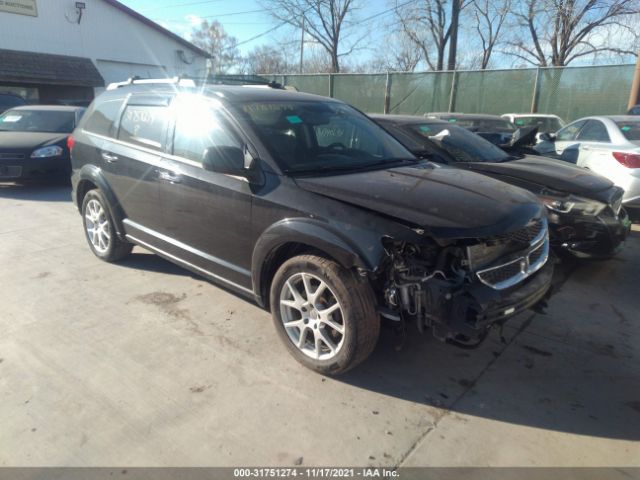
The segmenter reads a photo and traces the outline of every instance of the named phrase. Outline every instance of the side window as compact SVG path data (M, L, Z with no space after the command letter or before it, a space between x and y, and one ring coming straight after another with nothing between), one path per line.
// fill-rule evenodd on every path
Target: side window
M163 106L129 105L124 110L118 133L118 139L134 144L158 150L162 150L164 143L169 116L168 113L168 107Z
M587 121L579 121L574 123L573 123L562 129L558 133L556 139L559 141L570 141L575 140L577 135L582 127Z
M579 133L577 139L581 141L589 141L605 143L610 143L610 139L607 130L605 126L602 122L595 120L589 120Z
M106 136L112 136L112 127L119 112L122 102L121 98L116 100L109 100L96 104L95 106L89 114L85 124L84 129L90 132Z
M201 99L198 103L191 99L187 101L177 100L176 105L176 122L173 143L173 154L196 162L201 163L206 148L213 147L228 146L241 148L242 144L233 132L231 127L224 117L221 111L217 109L212 105L203 104Z

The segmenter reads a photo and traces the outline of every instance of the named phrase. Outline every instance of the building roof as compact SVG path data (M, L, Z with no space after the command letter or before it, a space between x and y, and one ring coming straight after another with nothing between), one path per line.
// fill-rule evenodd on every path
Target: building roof
M37 84L47 84L81 86L100 87L104 86L104 80L91 60L86 58L70 56L0 49L0 82L8 83L13 82Z
M175 41L197 54L206 58L211 58L210 54L195 45L144 16L116 0L102 0L123 12L129 15L135 19L167 36L171 37Z

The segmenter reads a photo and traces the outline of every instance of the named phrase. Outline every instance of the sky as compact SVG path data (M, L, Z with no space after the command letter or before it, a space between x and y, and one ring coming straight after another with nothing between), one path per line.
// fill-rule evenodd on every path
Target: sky
M194 28L199 26L203 19L218 20L229 34L236 37L239 42L248 42L240 45L241 52L245 54L256 46L271 42L278 42L284 39L299 38L299 33L295 33L290 26L284 26L252 41L246 41L275 27L280 23L271 17L268 10L268 0L263 1L262 5L256 0L119 0L124 4L186 39L190 39L190 35ZM389 12L389 6L386 0L367 0L356 14L356 19L365 20L372 16L379 15L365 22L359 29L364 33L369 32L375 36L376 25L385 20L393 20L393 12ZM365 59L372 51L365 48L354 55Z

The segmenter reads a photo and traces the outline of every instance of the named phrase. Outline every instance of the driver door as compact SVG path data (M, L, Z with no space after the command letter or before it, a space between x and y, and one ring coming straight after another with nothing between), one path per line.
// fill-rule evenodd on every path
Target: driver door
M579 133L586 121L582 120L573 123L565 127L557 132L554 142L542 142L535 147L536 151L543 155L555 158L575 164L579 156L579 144L576 140Z

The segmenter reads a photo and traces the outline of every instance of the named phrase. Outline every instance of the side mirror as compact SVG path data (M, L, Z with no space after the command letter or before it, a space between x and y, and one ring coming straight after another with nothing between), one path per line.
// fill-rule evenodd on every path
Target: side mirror
M207 148L204 153L202 163L204 169L213 172L246 177L252 164L252 158L248 152L244 151L240 148L231 146L217 146Z
M542 132L544 133L541 133L536 136L539 141L546 142L554 142L556 138L554 134L546 132Z
M524 147L535 144L538 131L538 126L529 126L527 127L522 127L516 130L513 135L510 142L509 146L513 148L520 147Z

